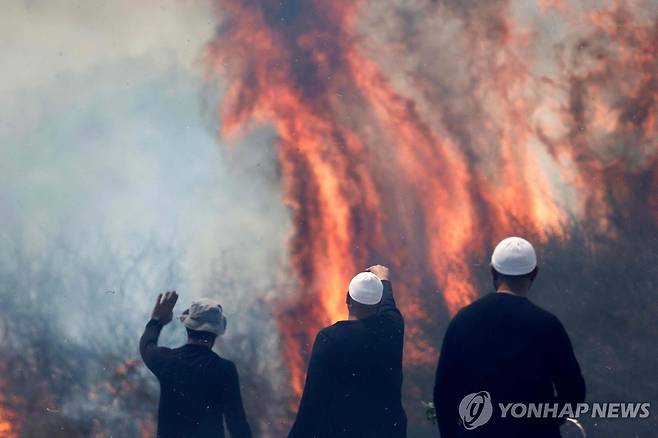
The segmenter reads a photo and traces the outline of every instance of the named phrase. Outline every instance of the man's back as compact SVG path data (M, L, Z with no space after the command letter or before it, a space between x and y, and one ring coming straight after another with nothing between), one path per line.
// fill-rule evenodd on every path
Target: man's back
M348 438L398 438L406 436L406 416L401 404L402 358L404 327L402 316L395 306L390 283L385 281L380 314L364 319L339 322L322 330L316 338L303 396L296 422L289 436L293 438Z
M501 420L497 403L534 402L580 402L584 399L585 385L568 337L558 319L525 298L506 293L494 293L486 296L466 307L455 316L446 333L437 371L435 398L442 436L449 438L466 433L470 436L515 436L552 437L559 436L559 421L547 421ZM458 425L458 404L465 395L485 391L490 393L494 409L493 415L489 423L467 432L462 425Z
M392 431L401 431L406 420L401 406L402 362L402 332L394 319L389 316L376 316L364 320L342 321L321 331L321 336L326 336L328 344L328 365L331 369L333 389L328 403L333 427L339 431L351 431L344 436L402 436L402 433L386 435ZM381 426L382 430L378 433L374 433L373 427Z
M232 438L251 437L241 400L237 370L233 363L220 357L209 348L201 345L188 344L176 349L157 347L157 339L161 326L157 321L152 320L148 323L140 344L140 350L146 364L159 380L161 389L158 417L158 438L224 438L224 430L223 421L225 417Z

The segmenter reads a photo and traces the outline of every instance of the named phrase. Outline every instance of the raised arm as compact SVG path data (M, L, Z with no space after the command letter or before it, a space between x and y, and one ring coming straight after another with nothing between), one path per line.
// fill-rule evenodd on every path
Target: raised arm
M394 297L392 285L390 281L390 271L386 266L380 265L374 265L367 269L367 271L371 272L377 276L382 281L383 287L383 293L379 313L395 312L401 315L396 305Z
M238 373L235 365L231 362L228 372L228 380L225 403L225 416L227 427L230 433L231 438L251 438L252 434L248 423L246 417L242 401Z
M174 291L163 294L159 294L150 320L147 324L140 340L140 354L148 368L157 376L161 369L165 354L169 349L157 346L158 338L163 326L169 323L173 318L173 309L179 296Z

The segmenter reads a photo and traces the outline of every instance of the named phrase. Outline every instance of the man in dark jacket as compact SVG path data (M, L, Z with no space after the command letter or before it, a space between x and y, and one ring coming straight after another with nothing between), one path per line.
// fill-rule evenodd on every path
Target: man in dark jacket
M359 274L350 282L347 298L349 320L339 322L320 331L314 343L303 394L295 423L288 438L406 438L406 416L401 403L402 365L404 326L403 318L396 306L387 268L378 264Z
M158 414L158 438L224 438L224 418L232 438L252 438L243 408L237 370L232 362L220 357L212 351L216 336L222 335L226 328L226 321L220 305L207 298L193 302L190 308L183 313L180 319L187 329L188 343L182 347L171 349L157 346L158 337L163 326L172 320L174 307L178 296L175 291L158 295L154 310L140 341L140 353L146 365L159 380L161 390Z
M504 419L498 403L549 403L560 407L548 412L550 417L558 415L565 403L575 404L583 402L585 395L585 383L565 329L555 316L530 302L526 296L538 272L534 247L524 239L512 237L502 241L495 249L491 261L493 280L496 291L483 297L461 310L451 321L444 338L436 374L434 397L440 434L442 438L468 437L543 438L560 437L559 426L565 419L553 418L516 418L508 411Z

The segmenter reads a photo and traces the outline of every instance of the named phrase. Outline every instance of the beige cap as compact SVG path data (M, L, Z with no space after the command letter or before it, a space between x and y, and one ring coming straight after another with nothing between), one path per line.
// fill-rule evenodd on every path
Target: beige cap
M185 310L179 318L183 325L191 330L209 332L214 334L220 336L226 331L227 321L223 314L223 310L220 304L215 301L208 298L202 298L192 303L189 309Z

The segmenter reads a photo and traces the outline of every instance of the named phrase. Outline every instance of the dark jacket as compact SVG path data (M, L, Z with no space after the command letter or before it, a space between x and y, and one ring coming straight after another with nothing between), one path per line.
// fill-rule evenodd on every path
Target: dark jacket
M384 281L384 292L379 314L365 319L339 322L320 331L314 343L303 394L295 423L288 438L406 438L406 416L401 403L402 365L404 326L403 318L396 306L390 282Z
M585 384L569 338L560 321L553 315L537 306L526 298L504 293L493 293L483 297L461 310L451 321L444 338L436 374L434 397L440 434L442 438L463 437L549 438L560 437L559 427L562 421L555 419L534 419L502 418L498 403L578 403L583 401L585 396ZM459 403L466 395L486 391L490 394L493 411L491 419L485 424L471 430L466 430L461 422L459 411Z
M158 414L158 438L224 438L224 417L232 438L251 438L251 432L244 413L237 370L232 362L222 358L205 346L189 344L173 349L158 347L157 342L162 326L158 320L150 320L147 325L140 341L140 353L146 365L159 380L161 390Z

